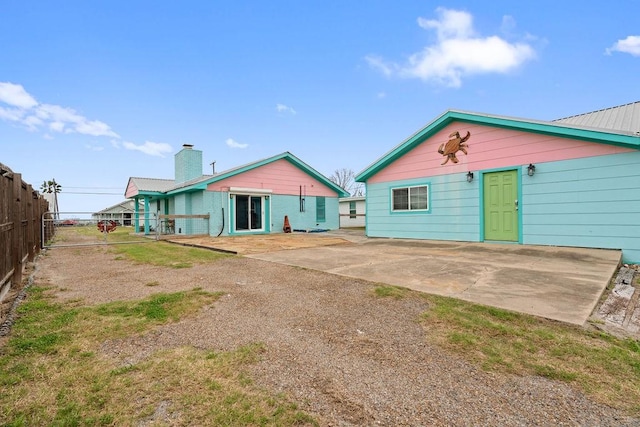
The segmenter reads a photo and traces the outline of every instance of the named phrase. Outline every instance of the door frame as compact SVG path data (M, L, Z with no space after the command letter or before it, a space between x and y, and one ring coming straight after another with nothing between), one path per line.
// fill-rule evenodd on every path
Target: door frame
M518 234L517 241L500 241L488 240L488 242L496 242L508 244L523 244L523 232L522 215L523 207L522 188L523 166L518 166L514 167L510 167L491 169L479 171L479 242L485 242L485 224L484 205L485 201L484 186L484 175L496 172L516 171L517 187L517 195L518 205L517 216Z
M271 213L271 192L256 190L258 191L234 191L229 193L229 212L228 216L229 222L229 235L263 234L270 233L271 229L270 215ZM261 197L261 207L262 227L259 229L236 230L236 195L252 197Z

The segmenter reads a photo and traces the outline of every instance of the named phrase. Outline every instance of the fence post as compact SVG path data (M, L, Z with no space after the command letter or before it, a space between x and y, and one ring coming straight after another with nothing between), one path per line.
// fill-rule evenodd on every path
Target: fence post
M19 286L22 280L22 238L21 197L22 183L21 174L17 173L13 173L13 182L11 188L11 195L13 207L13 231L12 235L13 273L13 277L12 281L15 286Z
M27 241L28 249L27 247L28 261L31 262L35 259L35 213L34 192L31 185L28 183L26 193L27 203L27 207L26 211L27 215Z

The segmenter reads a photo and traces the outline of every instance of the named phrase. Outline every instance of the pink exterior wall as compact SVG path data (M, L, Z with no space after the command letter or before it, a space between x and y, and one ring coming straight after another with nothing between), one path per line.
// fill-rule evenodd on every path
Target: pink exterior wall
M130 180L127 187L125 194L125 197L128 198L132 197L138 194L138 190L136 186L134 184L132 180Z
M633 150L609 145L556 137L540 134L499 128L483 125L454 122L392 163L368 180L369 183L374 183L401 180L422 177L500 168L519 165L523 165L596 156L635 151ZM437 151L441 144L447 142L450 134L457 130L463 137L468 131L472 133L468 141L467 155L461 152L456 153L459 163L455 164L450 161L442 166L445 158Z
M336 197L337 193L322 183L298 168L286 160L281 159L257 168L223 180L208 185L207 191L228 191L230 187L237 187L272 190L274 194L293 195L299 195L301 184L307 196L319 196Z

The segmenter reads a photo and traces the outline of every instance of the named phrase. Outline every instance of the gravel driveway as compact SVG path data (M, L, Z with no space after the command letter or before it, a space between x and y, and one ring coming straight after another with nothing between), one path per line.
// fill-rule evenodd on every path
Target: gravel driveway
M81 249L53 249L40 259L35 279L60 288L58 295L64 299L82 299L89 304L125 299L139 299L156 292L171 292L199 287L211 291L225 291L225 296L197 317L160 327L145 336L105 342L102 347L104 354L126 363L141 360L158 350L187 345L216 350L226 350L261 341L267 347L261 361L252 367L255 383L275 392L284 392L297 402L300 408L311 413L325 426L533 426L578 425L605 426L640 425L640 420L628 418L618 411L594 402L565 384L538 377L520 377L485 372L427 342L427 333L418 321L420 314L429 309L424 300L414 295L400 300L373 297L371 282L241 257L230 257L214 263L179 270L135 264L119 260L104 247L90 247ZM150 287L145 284L156 280L160 285Z

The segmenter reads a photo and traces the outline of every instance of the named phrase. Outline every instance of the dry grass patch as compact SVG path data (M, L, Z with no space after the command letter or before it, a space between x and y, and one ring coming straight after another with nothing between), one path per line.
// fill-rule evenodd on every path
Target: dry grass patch
M227 352L220 353L189 347L174 348L156 352L135 364L124 364L102 354L99 348L106 340L143 335L160 325L192 316L204 306L214 303L220 295L199 290L155 295L140 301L115 302L91 307L75 307L71 304L56 302L47 288L33 287L26 302L20 308L20 317L13 330L12 335L0 354L0 424L10 426L43 425L135 425L146 423L157 425L223 425L234 426L257 425L316 425L315 421L283 396L274 396L256 387L244 368L260 359L264 346L258 343Z
M479 366L488 371L503 372L519 375L537 375L568 383L601 402L634 415L640 414L640 341L631 339L620 339L606 333L590 331L583 328L491 307L474 304L456 299L419 293L400 287L383 285L374 287L374 293L380 297L402 298L413 292L429 302L430 309L421 317L429 340Z
M119 245L112 247L111 252L117 254L117 259L124 259L132 261L136 263L153 265L174 268L189 268L196 264L212 262L230 256L230 255L205 249L182 246L160 241L151 243Z
M640 342L632 339L620 339L604 333L588 331L582 328L490 307L477 305L454 299L429 295L430 309L423 316L424 325L428 332L427 336L439 345L465 357L487 370L525 375L538 375L570 383L597 400L635 415L640 414Z

